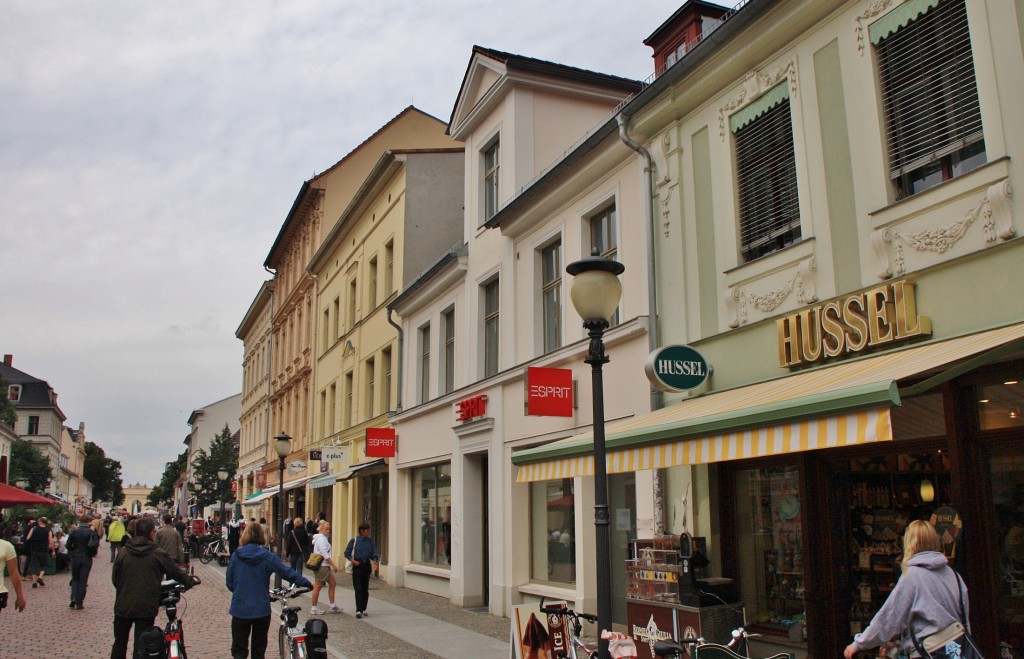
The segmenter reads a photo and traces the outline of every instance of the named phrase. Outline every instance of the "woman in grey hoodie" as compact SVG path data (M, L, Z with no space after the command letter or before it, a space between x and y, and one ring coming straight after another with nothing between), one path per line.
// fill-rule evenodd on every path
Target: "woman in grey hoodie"
M960 603L962 598L965 614L969 616L967 587L954 570L950 568L937 533L930 523L916 519L908 525L903 541L902 574L890 595L864 631L855 635L854 640L844 651L845 659L852 659L857 652L877 647L899 635L901 647L909 657L919 656L910 637L910 629L923 644L925 638L960 620Z

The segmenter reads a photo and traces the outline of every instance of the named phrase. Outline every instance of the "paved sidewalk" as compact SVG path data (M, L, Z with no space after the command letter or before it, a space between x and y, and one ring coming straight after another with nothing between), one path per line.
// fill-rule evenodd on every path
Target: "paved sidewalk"
M456 607L444 599L372 580L367 618L354 619L354 597L349 576L339 572L336 601L345 611L340 615L322 615L329 628L328 650L332 659L357 659L398 656L421 657L504 659L509 657L509 620ZM46 587L26 589L27 611L18 614L11 605L0 614L0 659L40 658L45 659L102 659L109 657L114 593L110 578L109 554L105 543L94 563L83 611L68 609L70 573L66 572L46 577ZM230 657L230 594L224 584L224 567L193 562L195 572L204 582L184 594L178 612L184 624L189 659L226 659ZM277 616L274 611L267 657L276 657ZM309 595L305 595L292 601L303 606L300 623L308 619ZM320 594L321 607L327 604L326 588Z

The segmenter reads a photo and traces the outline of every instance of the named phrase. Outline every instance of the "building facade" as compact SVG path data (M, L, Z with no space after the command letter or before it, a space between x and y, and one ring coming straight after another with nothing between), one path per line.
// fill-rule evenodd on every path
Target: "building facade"
M61 439L66 419L57 402L57 394L47 382L14 368L12 355L4 355L4 359L0 367L0 378L6 383L8 399L15 408L18 416L14 429L15 434L21 438L32 442L49 461L53 476L45 493L59 500L63 500L64 494L61 490Z

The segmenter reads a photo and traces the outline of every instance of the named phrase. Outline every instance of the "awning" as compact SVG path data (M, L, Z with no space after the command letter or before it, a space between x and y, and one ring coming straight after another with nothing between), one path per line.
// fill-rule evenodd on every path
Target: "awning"
M353 465L337 474L337 482L346 481L358 475L367 475L381 471L386 467L386 462L382 457L368 462Z
M330 472L316 477L307 484L310 489L316 489L335 485L340 472Z
M279 490L279 486L275 485L263 489L260 494L252 496L241 502L243 506L257 505L266 499L277 494ZM315 474L302 477L285 483L284 490L288 491L304 485L313 478L317 478L321 474Z
M606 431L607 470L613 473L724 461L891 440L890 407L900 404L900 396L920 393L1024 346L1024 323L906 348L689 399L649 414L609 425ZM593 433L586 433L542 446L512 452L512 462L519 466L518 483L593 475ZM911 387L899 389L896 382L915 376L932 376Z

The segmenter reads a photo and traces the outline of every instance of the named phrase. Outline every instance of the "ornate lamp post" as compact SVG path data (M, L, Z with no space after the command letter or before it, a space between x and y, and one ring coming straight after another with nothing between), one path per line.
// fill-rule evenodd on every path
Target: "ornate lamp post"
M278 502L278 517L276 523L277 534L278 538L277 547L278 557L283 556L283 548L284 508L285 504L284 489L284 479L285 461L291 450L291 437L282 431L279 435L275 437L275 450L279 458L279 479ZM281 588L281 578L278 574L275 579L275 587Z
M217 470L217 476L219 483L218 487L220 499L220 525L222 532L225 527L225 501L224 501L226 494L225 486L230 472L226 468L222 468Z
M595 502L598 632L612 629L609 521L605 437L604 401L602 366L609 361L604 351L603 336L618 306L622 290L618 277L625 269L621 263L600 256L596 254L566 266L566 272L573 277L570 292L573 305L582 319L590 338L589 350L584 361L592 366ZM608 640L600 639L599 644L600 659L609 659Z

